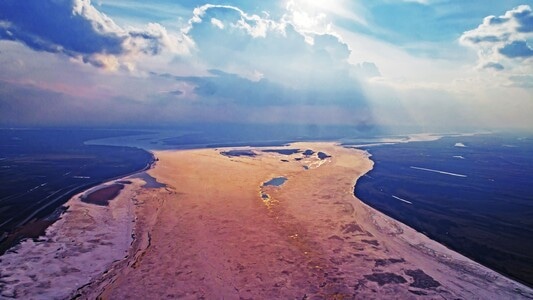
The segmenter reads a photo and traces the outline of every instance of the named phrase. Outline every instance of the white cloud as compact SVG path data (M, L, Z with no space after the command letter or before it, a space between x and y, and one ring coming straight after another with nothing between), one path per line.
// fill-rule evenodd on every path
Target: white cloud
M195 42L196 50L195 55L203 59L210 68L220 69L230 73L236 73L243 77L251 78L252 73L260 73L266 79L297 87L309 87L343 85L357 85L356 79L350 76L350 70L355 66L348 63L351 49L333 33L302 32L283 16L280 20L273 20L266 16L250 15L235 7L219 5L205 5L194 10L194 14L185 33ZM224 26L212 27L213 17ZM308 38L312 39L311 43Z
M89 0L56 1L50 0L31 0L25 1L7 0L0 3L0 39L18 41L35 50L62 54L96 66L115 70L119 68L130 69L133 62L132 56L143 55L153 56L165 51L180 54L187 53L189 44L186 39L178 34L172 34L159 24L151 23L145 28L133 28L125 29L120 27L110 18L96 9Z
M396 45L333 24L334 19L352 20L358 29L367 26L364 9L359 9L354 1L338 0L332 2L295 0L286 1L286 10L278 12L252 14L234 6L210 4L195 8L189 21L180 21L184 28L165 27L158 23L138 24L134 27L120 26L99 11L87 0L25 0L35 6L35 22L45 28L41 32L24 23L16 11L0 11L0 63L3 67L0 77L6 92L11 84L25 96L32 97L25 107L39 103L36 90L43 90L53 97L61 95L61 103L52 102L49 112L66 107L78 106L90 116L101 114L111 121L114 111L124 111L119 122L130 122L145 118L146 122L201 121L206 118L216 121L330 123L400 126L417 125L426 128L469 125L477 122L498 123L496 116L516 115L515 124L532 125L525 113L529 107L525 99L532 96L523 89L532 87L533 64L529 64L527 40L531 35L531 9L526 6L521 6L498 17L488 17L478 28L464 33L460 43L478 51L478 69L474 69L467 61L477 60L474 51L466 53L460 45L445 46L447 51L461 50L461 59L418 57ZM69 26L73 29L85 29L84 38L79 40L68 30ZM513 99L513 107L502 103L500 99ZM95 109L82 107L88 102L95 103ZM27 119L38 110L34 108L26 114ZM54 26L63 26L65 31L52 30ZM4 0L15 6L22 2ZM119 72L101 72L102 68ZM73 65L70 61L86 62Z
M531 77L526 75L533 73L533 46L528 43L533 37L533 13L531 7L527 5L521 5L504 13L505 14L498 17L494 16L488 16L484 18L482 23L476 28L472 30L464 32L460 39L460 43L477 51L478 59L477 70L488 70L499 73L494 75L493 79L501 85L509 87L529 88L533 87L533 81Z
M188 22L189 26L183 30L185 33L189 33L194 26L203 22L206 17L206 13L213 15L210 19L211 23L220 29L224 29L228 25L231 27L244 30L253 37L265 37L268 30L274 29L278 24L268 19L268 15L266 19L254 14L247 14L239 8L234 6L206 4L206 5L201 6L194 9L192 18Z
M219 28L220 29L224 29L224 25L220 20L215 18L211 18L211 24Z
M491 62L499 63L505 67L513 67L512 62L513 59L527 59L533 57L533 50L527 41L533 37L533 14L531 8L527 5L522 5L508 11L503 15L498 17L494 16L488 16L484 18L482 23L475 29L464 32L460 39L461 44L472 48L477 51L480 65L485 65Z

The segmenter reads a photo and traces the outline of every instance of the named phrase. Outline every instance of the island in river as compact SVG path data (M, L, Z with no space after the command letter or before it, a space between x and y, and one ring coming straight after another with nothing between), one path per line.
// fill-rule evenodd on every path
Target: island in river
M256 148L155 151L158 162L147 173L161 184L143 187L144 177L121 179L129 182L107 206L80 202L81 193L68 201L71 208L60 221L52 226L38 246L33 240L23 243L2 258L3 293L24 298L34 298L39 295L51 298L107 299L140 298L216 298L271 299L280 298L325 299L377 298L512 299L533 297L533 291L451 250L360 202L353 194L354 181L371 169L373 164L366 152L342 147L332 143L297 143L276 149L301 149L287 153ZM269 180L282 177L287 179L279 185L265 185ZM246 150L247 155L223 155L232 150Z

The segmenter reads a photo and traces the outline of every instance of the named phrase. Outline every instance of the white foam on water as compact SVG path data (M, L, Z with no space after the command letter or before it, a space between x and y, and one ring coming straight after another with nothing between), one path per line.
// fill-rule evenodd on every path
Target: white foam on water
M401 198L394 195L391 196L396 199L405 203L412 204L410 205L414 204L412 202Z
M420 170L426 171L443 174L452 176L461 177L467 177L466 175L454 173L437 170L424 168L411 166L410 168Z

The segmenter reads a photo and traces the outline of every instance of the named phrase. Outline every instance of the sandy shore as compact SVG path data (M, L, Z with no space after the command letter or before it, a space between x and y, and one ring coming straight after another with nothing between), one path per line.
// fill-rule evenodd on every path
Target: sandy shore
M29 239L16 246L0 257L0 299L16 298L21 299L67 299L71 297L74 291L95 280L115 263L122 261L130 251L135 216L133 198L144 182L138 179L132 179L129 184L125 185L121 193L106 206L85 203L81 201L82 197L94 190L113 184L114 182L107 183L74 196L65 205L69 207L59 220L49 227L46 231L46 235L36 241Z
M126 238L123 243L107 248L100 248L101 241L82 259L83 251L78 249L79 271L91 265L92 253L114 252L113 259L93 267L82 280L78 274L79 285L62 278L61 273L30 276L28 270L17 271L15 266L24 262L2 258L1 268L8 261L11 266L7 281L20 280L5 286L11 288L7 292L28 299L40 291L35 286L23 285L22 278L48 278L56 276L43 291L53 292L65 286L65 293L47 295L77 297L83 299L154 299L173 298L196 299L379 299L383 298L410 299L508 299L533 298L533 291L498 274L454 252L367 206L353 196L354 181L373 167L365 152L341 147L331 143L297 143L280 149L312 149L314 154L307 156L300 152L289 155L252 149L243 156L221 155L230 149L213 149L154 152L159 162L148 172L166 187L143 188L141 179L134 179L108 207L90 208L109 217L128 206L130 210L121 221L82 230L91 234L103 234L118 224ZM51 268L59 264L71 265L75 259L67 260L63 257L52 261L52 249L35 268ZM80 213L87 204L77 201L71 210L55 227L68 228L77 222L67 220L77 206ZM284 177L288 180L281 187L262 185L274 177ZM35 256L44 251L31 244ZM320 151L332 157L321 159L316 154ZM42 244L49 248L57 246L49 241ZM94 215L93 222L100 222L100 215ZM79 243L88 243L81 236ZM80 233L72 232L70 237Z

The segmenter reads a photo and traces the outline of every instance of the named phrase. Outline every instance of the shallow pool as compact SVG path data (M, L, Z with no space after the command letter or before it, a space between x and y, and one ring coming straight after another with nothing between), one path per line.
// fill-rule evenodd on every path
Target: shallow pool
M284 184L287 180L287 178L283 177L276 177L268 181L263 183L263 186L280 186Z

